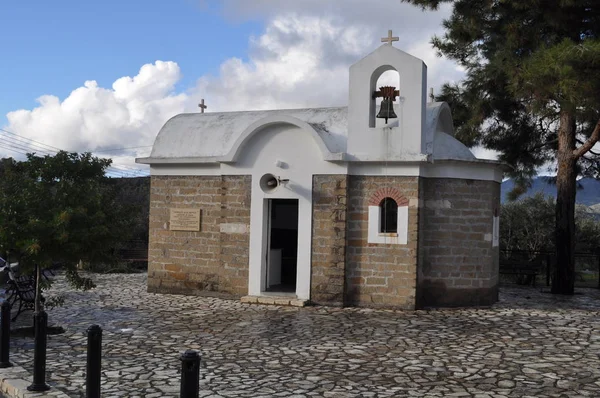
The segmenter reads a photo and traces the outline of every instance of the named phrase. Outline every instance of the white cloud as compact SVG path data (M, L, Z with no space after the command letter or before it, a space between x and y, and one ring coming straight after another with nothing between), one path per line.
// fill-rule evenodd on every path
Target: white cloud
M137 76L117 79L110 88L102 88L94 81L88 81L63 100L51 95L39 97L39 106L31 110L17 110L8 114L8 129L21 135L65 149L77 151L139 146L151 144L160 128L168 118L184 111L195 112L200 98L206 98L209 112L257 109L278 109L294 107L342 106L347 104L349 66L381 45L380 37L386 36L389 28L401 39L394 45L422 59L428 64L429 85L437 89L445 81L460 79L463 73L450 61L437 57L429 42L432 35L442 33L441 19L449 14L449 7L443 8L438 13L426 12L397 0L343 0L222 0L223 10L231 18L246 19L259 17L264 19L265 27L261 35L249 39L247 61L237 58L225 59L216 76L204 75L199 77L196 85L187 89L185 93L176 93L174 87L181 77L178 63L160 61L142 66ZM147 155L147 149L117 160L133 164L133 157Z
M96 81L86 81L83 86L74 90L62 102L57 96L45 95L37 99L39 106L31 110L17 110L7 114L8 123L7 130L37 141L70 151L92 151L110 148L141 146L151 144L163 123L170 117L183 111L187 95L174 93L174 85L180 78L180 70L177 64L173 62L156 61L155 63L143 65L136 77L121 77L113 83L112 88L100 88Z
M289 15L276 18L269 23L264 34L250 40L250 60L246 62L236 58L228 60L222 65L218 76L204 76L200 78L194 96L207 98L212 105L210 109L214 111L231 110L284 108L293 107L341 106L347 104L348 76L348 68L352 62L368 52L373 48L371 39L364 38L374 36L369 27L361 26L343 26L335 24L330 18L306 17Z
M428 66L428 85L438 91L443 82L460 80L464 73L452 62L437 56L429 43L433 34L442 34L441 20L450 13L448 6L435 13L427 12L399 1L373 0L367 2L356 0L347 0L343 2L327 0L280 0L276 2L265 0L223 0L223 8L230 17L237 18L264 17L268 20L265 31L261 36L251 39L247 63L237 58L226 61L217 76L204 76L199 79L197 87L191 93L194 98L206 98L212 106L210 111L227 111L243 109L264 109L296 107L337 106L347 104L349 66L381 45L380 37L386 36L388 27L401 38L396 46L424 60Z
M379 39L385 32L381 32L380 24L344 24L339 18L291 14L286 14L275 17L269 22L263 35L251 40L248 63L236 58L229 60L222 65L218 76L202 76L192 94L195 98L206 98L212 106L211 111L227 111L245 109L264 109L297 107L338 106L347 104L348 88L348 67L379 46ZM424 60L428 65L429 85L437 89L445 82L459 80L463 73L450 61L437 57L429 43L431 32L424 31L412 41L402 39L406 44L404 50Z
M471 150L476 157L480 159L498 160L498 156L500 155L500 152L491 149L487 149L483 147L479 146L475 146L477 147L471 148Z

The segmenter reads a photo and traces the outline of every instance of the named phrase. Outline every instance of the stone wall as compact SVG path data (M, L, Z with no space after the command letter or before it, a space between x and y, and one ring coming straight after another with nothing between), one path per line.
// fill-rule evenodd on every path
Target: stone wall
M311 301L315 303L340 306L344 304L345 278L346 232L347 193L347 175L314 175L313 180L313 208L311 274Z
M498 300L498 247L492 247L493 214L500 207L500 184L495 182L452 179L331 175L314 175L311 271L311 300L317 304L334 305L350 305L412 309L416 307L488 305ZM236 298L248 294L248 280L251 176L152 176L151 181L150 228L148 290L152 292L209 295ZM408 245L368 243L368 207L383 192L393 192L398 203L409 205ZM169 231L169 212L171 208L201 208L201 230L197 232Z
M422 257L420 261L417 306L471 306L493 304L498 298L498 247L492 247L493 223L494 212L500 207L500 184L496 182L455 179L422 178L421 183L422 187L420 248Z
M418 233L418 202L419 182L417 177L349 176L348 189L348 207L346 269L346 303L352 305L414 309L415 303ZM398 191L409 203L409 214L408 241L407 245L385 244L368 244L368 206L372 197L376 197L379 190L392 188Z
M151 181L148 288L150 292L210 295L229 297L239 297L247 294L248 284L249 229L250 219L250 176L152 176ZM170 208L199 208L201 211L200 232L169 231L169 212Z

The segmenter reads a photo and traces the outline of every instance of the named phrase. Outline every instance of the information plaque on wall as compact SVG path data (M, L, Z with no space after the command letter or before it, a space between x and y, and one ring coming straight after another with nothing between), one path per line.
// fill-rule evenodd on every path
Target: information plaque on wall
M170 231L200 231L200 209L170 209Z

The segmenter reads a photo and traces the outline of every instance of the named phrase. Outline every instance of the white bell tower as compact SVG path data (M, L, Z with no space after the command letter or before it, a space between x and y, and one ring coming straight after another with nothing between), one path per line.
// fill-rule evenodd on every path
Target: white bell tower
M423 61L392 46L392 42L398 39L393 37L381 40L389 42L350 67L350 77L348 119L348 154L356 160L373 161L395 160L414 161L425 160L432 149L433 136L427 138L424 133L426 112L427 88L427 68ZM390 70L397 71L400 79L399 101L393 105L398 118L389 120L387 125L376 127L375 121L377 113L376 101L372 94L380 88L376 86L379 78L383 73Z

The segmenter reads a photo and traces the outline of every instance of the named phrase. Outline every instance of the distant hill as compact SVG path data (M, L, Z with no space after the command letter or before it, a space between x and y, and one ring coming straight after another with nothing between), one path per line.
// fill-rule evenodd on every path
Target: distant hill
M586 206L592 206L600 204L600 181L593 178L583 178L578 181L578 188L576 196L576 203L585 205ZM548 179L544 177L538 177L533 180L532 187L524 194L520 198L535 196L536 193L540 192L547 196L551 196L556 198L556 188L554 184L548 182ZM506 193L513 189L514 184L513 180L506 180L501 185L501 199L502 203L506 202ZM600 208L600 206L597 206L593 209Z

